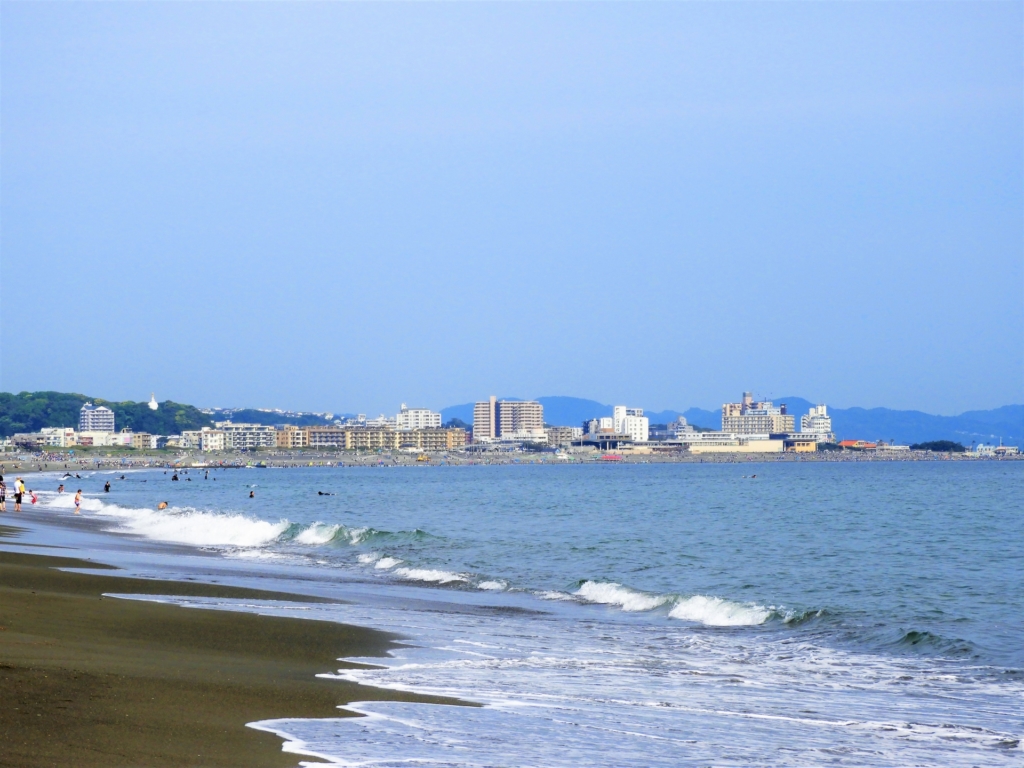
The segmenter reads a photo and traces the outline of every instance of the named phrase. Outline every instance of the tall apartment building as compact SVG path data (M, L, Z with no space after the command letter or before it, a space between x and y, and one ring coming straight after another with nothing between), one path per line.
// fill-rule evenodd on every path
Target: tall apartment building
M437 428L441 428L441 414L427 409L410 409L403 403L399 414L397 414L395 420L397 429L402 430Z
M751 392L744 392L741 403L727 403L722 405L722 432L745 435L754 434L790 433L795 432L795 418L787 413L785 403L776 408L771 401L754 401Z
M498 436L496 415L497 407L497 400L495 396L491 396L488 401L475 403L473 422L473 440L479 442L493 439Z
M521 440L544 440L543 406L537 401L522 401L498 400L492 395L488 401L477 402L474 407L473 437L476 442L496 439Z
M81 407L78 432L115 432L115 421L113 411L103 406L96 406L88 402Z
M831 418L827 413L827 407L823 403L810 408L808 414L801 416L801 433L807 433L816 437L818 442L835 442L835 436L832 430Z
M616 434L628 435L634 441L646 442L649 438L649 419L643 415L643 410L636 408L628 408L624 406L613 406L613 428Z

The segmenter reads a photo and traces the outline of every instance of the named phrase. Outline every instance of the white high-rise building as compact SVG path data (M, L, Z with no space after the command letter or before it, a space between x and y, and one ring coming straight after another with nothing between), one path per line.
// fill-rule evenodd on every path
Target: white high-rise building
M400 430L409 430L429 428L441 428L441 414L427 409L411 409L403 402L400 413L396 415L396 427Z
M810 408L808 414L801 416L801 433L808 433L814 435L818 440L818 442L827 442L831 443L835 442L835 436L832 431L832 425L831 418L827 413L827 407L823 403Z
M643 410L638 408L628 408L624 406L613 406L613 426L615 433L627 435L635 442L647 442L649 438L649 419L643 415Z
M113 411L103 406L95 406L90 401L81 406L78 432L115 432L115 420Z

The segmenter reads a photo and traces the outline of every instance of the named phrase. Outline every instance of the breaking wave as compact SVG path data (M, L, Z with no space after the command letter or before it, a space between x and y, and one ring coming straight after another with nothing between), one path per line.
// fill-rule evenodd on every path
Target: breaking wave
M753 626L762 624L774 615L774 611L763 606L733 602L722 598L699 595L684 598L672 595L653 595L629 588L614 582L603 582L585 581L574 594L587 602L618 606L622 610L631 612L650 611L663 606L671 606L668 613L671 618L696 622L709 626Z

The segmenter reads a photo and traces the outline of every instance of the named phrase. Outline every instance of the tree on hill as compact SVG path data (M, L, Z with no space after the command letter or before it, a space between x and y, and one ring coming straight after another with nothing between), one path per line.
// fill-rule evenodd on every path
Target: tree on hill
M965 452L966 448L960 443L948 440L933 441L913 444L910 447L911 450L919 450L939 452Z
M212 425L212 419L193 406L166 401L154 412L145 402L112 402L75 393L43 392L21 392L16 395L11 393L0 393L0 436L7 437L20 432L35 432L46 427L77 427L81 406L87 402L108 407L114 412L116 429L129 428L133 431L162 435L179 434L184 430L193 430Z

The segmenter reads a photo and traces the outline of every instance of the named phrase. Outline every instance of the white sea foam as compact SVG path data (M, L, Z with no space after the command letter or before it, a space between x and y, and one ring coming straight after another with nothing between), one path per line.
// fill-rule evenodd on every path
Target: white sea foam
M586 581L575 594L590 602L612 605L616 605L626 611L647 611L658 607L670 601L668 596L651 595L627 588L613 582L600 582Z
M507 587L507 583L501 580L490 580L486 581L483 581L477 584L477 588L482 590L497 591L504 591Z
M375 552L359 554L357 559L359 563L364 564L371 564L375 562L381 558L380 554Z
M558 591L543 591L535 593L540 599L559 601L570 601L574 599L573 596L567 593Z
M407 567L395 569L394 573L407 579L420 581L440 583L462 582L466 581L466 577L460 574L440 570L432 569L410 568Z
M295 541L299 543L313 545L318 545L326 543L332 540L337 534L341 527L340 525L331 525L317 522L302 531L295 537Z
M104 503L101 499L85 497L82 502L82 510L117 521L117 530L161 541L200 546L261 547L276 540L289 528L289 522L284 520L274 523L239 514L212 513L188 508L171 508L164 510L125 507ZM57 494L46 501L46 507L60 509L73 509L73 494Z
M403 560L391 557L383 557L376 561L374 568L384 570L389 569L397 565L401 564Z
M771 615L771 611L763 606L741 604L719 598L699 595L679 600L669 612L669 616L676 619L695 621L711 626L749 626L763 624Z

